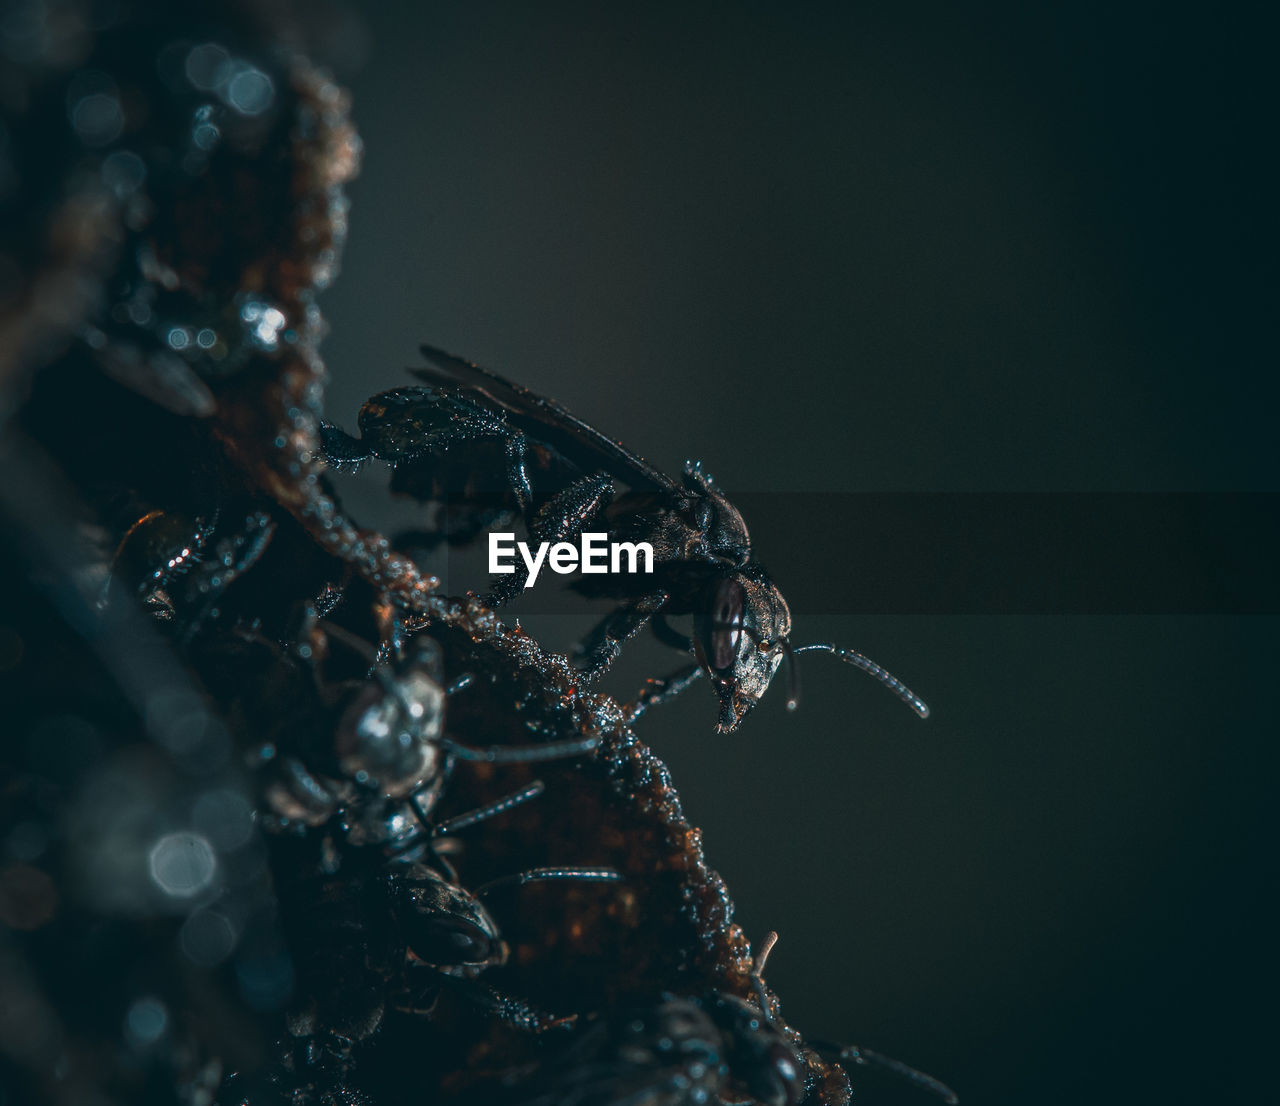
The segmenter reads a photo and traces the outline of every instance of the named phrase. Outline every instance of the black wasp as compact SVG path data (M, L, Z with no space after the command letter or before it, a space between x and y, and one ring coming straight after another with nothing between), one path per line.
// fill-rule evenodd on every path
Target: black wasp
M710 992L693 998L665 994L652 1003L589 1020L567 1049L534 1072L510 1074L484 1097L504 1106L614 1106L621 1103L643 1106L710 1106L715 1103L751 1101L766 1106L797 1106L807 1090L806 1066L786 1036L746 1003L732 995Z
M808 1100L816 1085L807 1061L770 1017L735 995L712 991L691 998L666 995L653 1004L589 1023L562 1056L524 1083L510 1098L494 1096L504 1106L706 1106L750 1102L765 1106L794 1106ZM951 1106L960 1101L947 1085L903 1063L857 1046L819 1050L818 1054L842 1063L878 1068Z
M823 1058L844 1064L877 1067L952 1106L959 1102L953 1091L943 1083L903 1063L858 1046L824 1046L816 1050L801 1048L775 1019L763 981L763 966L778 935L771 932L751 972L755 1004L724 991L710 990L689 997L665 993L649 1003L586 1020L566 1049L536 1068L508 1073L488 1088L485 1098L503 1106L712 1106L752 1102L762 1106L793 1106L810 1100L822 1077L810 1060Z
M510 950L483 899L493 889L537 882L618 882L621 873L607 868L541 867L494 879L472 891L463 886L443 850L451 836L541 796L541 781L466 813L438 821L435 813L457 761L534 762L583 755L595 748L597 738L485 747L462 745L446 734L447 698L472 686L468 676L444 685L438 644L424 636L402 643L389 665L376 660L373 646L308 609L291 651L255 649L244 658L252 667L277 670L262 691L300 704L307 682L321 693L322 713L304 713L300 729L331 736L304 748L289 730L281 730L263 768L263 802L284 931L293 952L296 985L278 1055L265 1069L229 1078L222 1101L247 1106L290 1102L294 1106L353 1106L364 1101L356 1090L368 1044L391 1017L432 1018L443 994L516 1030L535 1034L566 1025L573 1018L549 1013L484 983L483 972L507 962ZM311 668L336 644L372 667L369 677L326 685Z
M579 646L584 679L598 678L621 652L621 644L649 623L662 641L695 656L695 663L647 685L632 708L633 716L679 693L705 674L719 698L718 730L734 731L763 695L785 657L789 662L789 707L799 703L795 654L824 651L869 673L925 718L929 708L899 680L861 654L826 643L791 646L791 616L787 603L753 553L745 520L700 463L687 462L679 480L671 478L551 400L466 361L424 345L430 367L414 371L424 384L385 391L366 402L359 413L359 440L330 424L322 425L322 445L330 462L342 468L375 458L394 464L393 489L429 502L449 501L453 513L442 528L450 540L467 540L503 514L488 496L468 511L451 502L477 492L474 457L485 450L498 452L507 509L522 516L532 539L551 543L567 541L602 527L614 541L649 542L655 551L652 575L609 573L581 577L574 587L582 593L620 601ZM494 606L511 600L523 588L527 572L520 566L495 586L486 600ZM678 632L667 619L692 614L693 637ZM615 481L627 489L618 496Z
M282 828L318 827L337 819L357 843L413 840L426 831L432 839L462 827L442 829L433 822L435 808L458 762L530 763L582 756L596 749L599 739L593 736L523 745L474 746L458 741L446 731L447 701L474 686L469 673L445 684L439 644L426 635L392 643L389 662L380 661L374 647L340 626L318 619L312 607L305 613L297 644L287 651L255 634L235 669L224 663L231 682L247 683L241 674L251 670L266 671L248 706L273 698L296 704L286 724L271 733L259 756L264 806ZM329 682L319 671L336 643L368 670L361 677ZM540 782L527 789L529 799L542 791Z
M607 869L534 869L490 882L472 892L424 860L389 858L383 848L320 840L310 834L273 840L273 863L283 928L293 954L295 990L286 1015L287 1036L278 1041L276 1057L262 1070L231 1074L222 1089L224 1106L332 1106L363 1101L351 1092L360 1084L370 1044L388 1020L405 1017L427 1021L437 1017L437 1003L444 995L515 1030L535 1035L570 1025L576 1015L555 1015L492 987L479 978L485 970L506 963L511 952L482 897L498 886L545 881L617 881L619 874ZM474 822L501 812L497 803L465 817Z

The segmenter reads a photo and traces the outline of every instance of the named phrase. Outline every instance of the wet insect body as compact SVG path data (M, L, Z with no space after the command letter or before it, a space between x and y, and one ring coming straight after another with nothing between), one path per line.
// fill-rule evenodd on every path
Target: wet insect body
M376 395L360 410L360 439L328 423L322 427L322 445L332 464L351 467L373 457L396 465L392 488L432 501L460 488L450 477L460 455L482 443L499 444L510 507L521 513L532 538L550 543L575 540L586 531L605 528L613 541L649 541L656 555L653 575L606 574L583 576L574 586L581 592L619 601L580 645L582 676L590 681L604 673L620 653L622 644L649 623L661 640L694 657L694 663L665 678L650 681L631 708L633 718L706 676L719 700L718 729L734 731L766 691L785 658L790 660L789 705L799 702L794 656L803 652L828 652L872 675L925 718L929 708L899 680L861 654L829 644L791 646L792 620L786 601L754 553L745 520L700 463L688 462L676 481L551 400L477 366L429 347L422 348L431 366L414 372L425 383ZM485 597L493 606L507 602L523 589L527 573L519 563ZM680 634L667 620L692 615L693 635ZM465 538L481 529L478 514L455 532Z

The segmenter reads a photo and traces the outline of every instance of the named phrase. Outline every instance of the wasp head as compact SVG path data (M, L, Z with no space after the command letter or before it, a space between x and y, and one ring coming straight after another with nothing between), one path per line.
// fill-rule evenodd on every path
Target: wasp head
M477 897L422 864L412 864L403 876L390 877L407 946L415 958L439 967L463 971L504 964L509 952L492 917Z
M764 694L787 651L791 624L790 612L784 598L759 565L750 563L745 569L714 581L708 589L694 622L694 649L699 663L711 680L721 703L717 729L723 733L735 730Z

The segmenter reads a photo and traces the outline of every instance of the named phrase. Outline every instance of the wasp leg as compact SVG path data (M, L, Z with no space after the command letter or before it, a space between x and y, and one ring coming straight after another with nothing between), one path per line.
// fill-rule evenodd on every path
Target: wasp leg
M443 428L433 431L422 439L422 453L436 452L442 453L457 445L487 439L495 439L502 442L506 458L506 475L521 511L527 511L532 498L532 490L526 463L527 441L523 431L511 427L504 422L471 416L456 419ZM395 463L412 458L378 453L382 459Z
M341 471L353 472L358 470L361 464L369 458L370 452L364 443L333 424L321 420L319 434L321 448L327 461Z
M559 1016L534 1007L522 1000L502 993L484 983L441 973L439 981L443 988L447 988L480 1010L496 1018L505 1025L517 1030L537 1034L571 1025L578 1015Z
M613 479L606 473L600 472L577 479L549 500L534 515L531 525L531 534L539 540L552 542L571 540L581 534L586 526L612 502L614 491Z
M433 453L441 454L456 446L475 441L494 439L502 443L506 457L506 475L522 512L528 509L533 494L526 462L527 441L523 431L513 428L501 420L472 415L454 415L444 426L428 430L409 427L391 438L366 435L358 440L333 424L322 421L320 431L322 451L331 465L342 471L355 471L371 456L393 465L412 464Z
M585 659L578 669L585 681L597 680L608 669L620 653L622 643L632 637L659 611L669 598L667 591L655 591L618 607L601 621L578 647L578 653Z
M683 653L691 653L693 649L692 639L672 627L663 613L656 614L651 623L655 636L663 643Z
M185 582L184 594L188 602L200 604L196 614L190 619L184 638L190 642L206 619L215 613L218 602L228 587L260 559L275 533L276 523L264 511L254 511L247 516L242 529L218 541L210 553L196 568Z
M511 427L504 422L472 416L456 418L443 427L424 434L413 442L414 449L398 449L393 452L383 449L375 449L374 455L392 464L412 462L427 454L446 452L450 449L467 443L489 439L501 441L506 457L507 470L506 475L521 511L528 510L532 496L532 490L526 463L527 441L523 431Z
M650 707L662 704L674 698L702 677L704 671L697 663L684 667L663 678L650 679L638 693L634 702L625 706L628 725L644 714Z
M435 797L423 798L425 788L410 797L410 808L422 827L389 851L390 856L401 856L418 849L425 849L452 883L459 883L458 874L444 854L444 850L452 840L449 836L480 822L502 814L539 796L544 792L545 786L540 780L536 780L520 791L506 796L484 806L440 822L433 822L429 813Z
M602 472L578 479L551 498L536 513L529 524L530 536L534 541L552 543L575 540L612 501L614 493L613 479ZM514 571L504 576L484 599L487 606L499 606L509 602L523 590L528 577L528 567L521 560L514 567Z
M216 528L218 511L208 518L198 517L193 520L182 514L153 508L132 524L121 540L111 560L108 576L99 598L99 605L104 607L112 602L117 593L127 591L142 596L158 593L154 602L147 601L147 608L160 616L162 621L170 621L175 613L171 596L166 589L197 564Z
M505 446L507 465L507 477L515 495L521 511L527 511L532 499L532 489L526 463L527 442L522 431L508 431Z

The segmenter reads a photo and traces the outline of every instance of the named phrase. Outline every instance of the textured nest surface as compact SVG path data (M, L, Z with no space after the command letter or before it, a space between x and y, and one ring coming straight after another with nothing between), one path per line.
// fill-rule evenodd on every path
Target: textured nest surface
M540 866L607 866L623 880L499 888L487 901L512 954L482 976L491 988L578 1024L667 994L697 996L712 990L756 1002L750 947L663 764L627 727L618 703L580 688L568 663L470 598L448 598L387 540L345 518L316 454L325 369L316 350L323 326L312 296L333 277L345 224L342 188L360 157L343 93L283 38L281 28L225 10L162 6L98 26L89 4L5 8L6 66L0 377L5 477L3 678L8 725L0 781L0 991L0 1070L14 1102L485 1101L500 1074L531 1069L573 1029L520 1033L446 992L426 1012L389 1006L381 1024L324 1076L300 1075L287 1017L313 983L305 910L290 900L302 871L344 871L342 846L325 826L277 818L265 797L286 757L310 764L336 731L361 664L315 626L317 617L376 651L401 634L438 641L446 682L468 672L474 682L448 700L445 732L473 746L596 738L593 754L533 765L458 764L440 800L441 817L468 811L541 779L544 795L460 834L448 855L464 888ZM849 1081L787 1030L808 1066L808 1102L846 1103ZM669 1087L652 1102L686 1101Z

